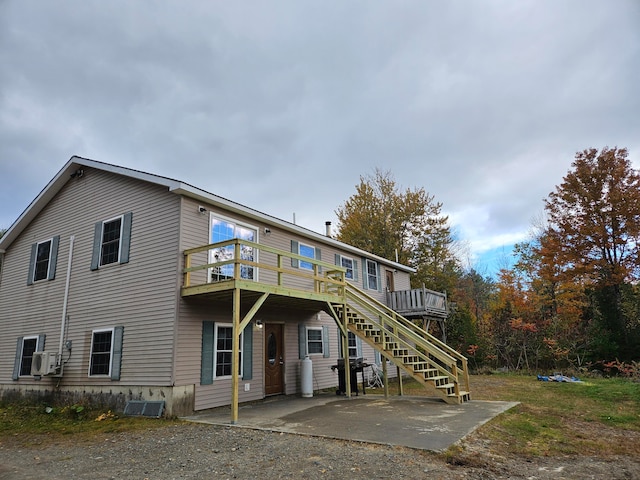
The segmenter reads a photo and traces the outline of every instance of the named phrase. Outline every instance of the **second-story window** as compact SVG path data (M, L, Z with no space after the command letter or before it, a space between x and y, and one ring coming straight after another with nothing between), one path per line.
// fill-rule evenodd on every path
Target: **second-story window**
M240 224L230 219L215 216L211 214L210 243L216 243L223 242L227 240L238 239L246 240L252 242L257 242L257 228ZM230 245L210 250L210 262L215 263L233 260L234 256L234 245ZM231 263L211 268L210 277L211 281L219 281L233 278L234 265ZM249 245L241 245L240 250L240 255L241 259L253 262L257 260L255 249ZM241 278L252 280L256 279L255 267L248 265L241 265L240 272Z
M123 264L129 262L129 253L131 236L132 218L132 213L129 212L122 215L103 221L97 222L95 225L93 251L91 269L96 270L101 267L113 264Z
M379 284L378 266L376 262L366 259L366 272L367 276L366 280L367 284L367 288L371 290L378 290Z
M315 247L301 243L299 243L299 255L313 259L315 259ZM311 262L304 261L300 260L299 267L305 269L312 270L313 266Z
M55 276L59 239L59 235L50 239L33 244L31 248L31 256L29 264L29 268L28 285L41 280L53 280Z

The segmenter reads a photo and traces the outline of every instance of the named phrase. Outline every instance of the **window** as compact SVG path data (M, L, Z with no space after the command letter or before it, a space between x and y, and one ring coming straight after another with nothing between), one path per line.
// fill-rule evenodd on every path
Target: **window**
M323 354L323 332L322 327L307 327L306 331L307 337L307 351L309 355L318 354Z
M122 347L123 335L123 327L113 327L115 328L98 329L92 331L89 371L89 376L107 376L114 380L120 380L120 371Z
M356 337L354 333L348 331L348 338L349 358L357 358L362 356L362 344L360 339ZM343 351L342 347L343 343L343 338L339 331L340 349L340 357L343 358Z
M19 376L27 376L31 374L31 368L33 356L34 352L38 351L38 337L24 337L22 341L22 350L20 364L20 369Z
M54 280L55 274L59 241L59 235L48 240L32 244L29 268L28 284L30 285L37 281L46 280Z
M310 258L315 259L315 247L311 246L301 243L299 243L299 252L298 250L299 255ZM311 262L303 261L299 261L299 268L307 269L312 270L313 266Z
M253 242L257 242L257 229L253 227L242 225L230 220L217 217L211 215L210 243L216 243L234 239L241 239ZM234 259L234 245L217 248L210 250L210 263L222 262ZM227 264L210 269L210 273L209 278L213 281L219 281L233 278L234 264ZM256 261L254 248L246 245L241 245L240 255L242 260ZM255 279L255 267L247 265L241 265L241 278L251 280Z
M215 334L214 343L215 347L214 366L215 378L232 376L232 366L233 328L231 324L221 324L215 323ZM239 374L242 375L242 357L243 333L240 337L239 347L240 355Z
M346 269L345 278L348 279L352 280L355 278L354 275L354 262L352 258L341 256L340 266L341 266Z
M368 289L373 290L378 290L379 281L378 276L378 268L377 263L370 260L366 260L366 272L367 276L366 280L367 284L366 285Z
M96 270L103 266L114 264L121 264L128 263L129 257L130 244L132 220L132 213L129 212L125 214L105 221L97 222L95 225L93 251L91 269Z
M107 330L97 330L92 332L92 338L90 360L90 369L89 374L90 376L101 375L110 375L112 352L112 347L113 329L109 329Z

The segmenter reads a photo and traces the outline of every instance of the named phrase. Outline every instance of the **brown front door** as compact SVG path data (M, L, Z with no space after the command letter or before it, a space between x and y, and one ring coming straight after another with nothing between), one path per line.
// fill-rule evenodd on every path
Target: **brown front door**
M386 276L386 290L391 292L395 291L394 286L394 272L390 270L385 270Z
M283 324L271 324L267 323L265 326L265 395L283 394L284 390L284 365Z

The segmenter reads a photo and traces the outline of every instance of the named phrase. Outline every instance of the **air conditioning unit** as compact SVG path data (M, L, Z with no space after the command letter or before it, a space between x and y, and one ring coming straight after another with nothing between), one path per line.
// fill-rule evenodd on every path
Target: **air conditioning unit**
M53 352L34 352L32 359L31 371L31 375L36 376L40 376L54 374L56 373L57 359L57 354Z

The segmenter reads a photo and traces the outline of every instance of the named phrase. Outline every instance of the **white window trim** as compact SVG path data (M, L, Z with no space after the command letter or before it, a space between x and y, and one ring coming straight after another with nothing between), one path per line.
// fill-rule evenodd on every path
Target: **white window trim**
M23 358L24 360L24 344L26 340L31 340L35 339L36 341L36 347L34 353L39 351L40 347L39 336L35 335L36 336L24 336L22 340L21 351L20 356L19 377L31 377L30 372L23 374L21 373Z
M92 330L91 339L90 355L89 360L88 376L94 378L106 378L111 377L112 370L113 366L113 354L115 330L112 326L111 328L96 329ZM97 333L103 333L106 332L111 332L110 352L109 365L109 369L108 373L104 374L91 374L91 369L93 356L94 336Z
M365 272L367 276L367 288L371 290L378 290L379 288L380 282L379 284L380 280L378 273L378 266L377 262L368 259L364 259L366 260L365 265ZM372 276L369 272L369 264L370 264L374 265L375 269L376 287L374 288L371 287L371 283L370 281Z
M51 268L51 258L53 251L53 237L49 238L51 239L44 240L40 242L37 242L35 257L33 261L33 270L31 273L31 278L34 283L42 281L48 280L50 274ZM50 248L47 266L47 272L45 277L41 279L37 280L35 279L35 275L37 267L37 255L39 247L42 244L46 243L50 241Z
M208 242L211 243L211 237L213 222L216 219L234 224L234 225L252 230L255 232L255 243L260 244L260 239L259 235L260 229L254 225L249 224L227 216L218 214L214 212L210 212L209 221ZM259 282L258 273L259 275L259 268L253 266L253 281ZM259 264L259 250L254 250L254 262ZM209 282L211 281L212 267L207 270L207 278ZM209 261L213 263L213 258Z
M124 215L119 215L112 218L102 221L102 227L100 237L100 249L98 261L98 267L102 268L120 264L121 257L122 251L122 245L124 222ZM103 243L104 235L104 228L106 223L112 222L119 219L120 219L120 230L118 244L118 255L116 261L106 264L102 264L104 241Z
M309 356L316 355L320 356L324 356L324 340L325 342L323 329L322 325L317 327L305 327L306 345L306 351ZM316 343L320 342L321 351L317 352L311 353L309 347L310 340L309 339L308 332L312 330L320 332L320 337L319 341L315 340L312 342Z
M350 280L354 280L355 278L355 266L354 268L355 263L353 258L342 255L340 255L340 267L347 269L347 272L345 272L345 279ZM349 269L342 264L343 259L345 260L349 260L351 263L351 278L347 277L346 274L347 273Z
M298 245L298 255L302 256L306 258L310 258L311 260L315 260L316 248L313 246L305 243L299 242ZM299 260L299 268L307 270L313 270L313 264L304 260ZM301 251L302 247L310 248L313 252L312 258L302 254ZM309 263L309 266L305 265Z
M213 379L228 379L232 378L232 375L216 376L217 366L217 355L218 351L217 344L218 334L218 330L220 327L227 328L233 328L233 324L229 323L222 323L214 322L214 335L213 366ZM240 357L239 374L239 378L242 379L244 357L243 350L244 332L241 332L239 340L239 352L241 353ZM227 352L227 349L222 351ZM233 364L233 357L232 359L232 366Z

